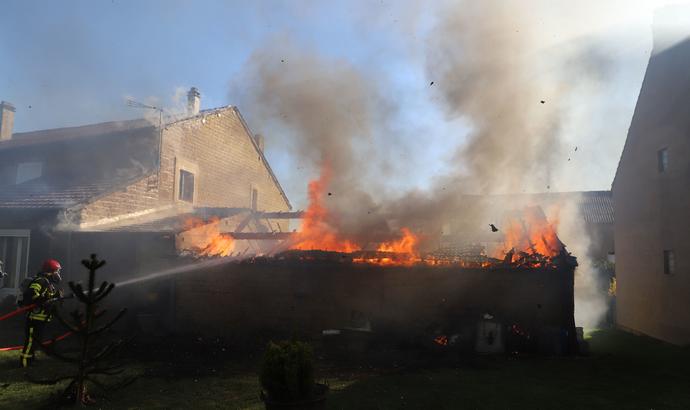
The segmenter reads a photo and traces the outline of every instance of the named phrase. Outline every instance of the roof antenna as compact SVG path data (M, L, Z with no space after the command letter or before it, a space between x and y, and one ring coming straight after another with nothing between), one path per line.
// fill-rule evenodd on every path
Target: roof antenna
M162 122L162 117L164 110L163 108L149 105L136 101L132 99L126 99L126 105L130 107L157 111L159 115L159 120L158 127L159 133L158 150L157 167L157 171L156 180L157 188L160 189L160 176L162 157L162 139L163 135Z

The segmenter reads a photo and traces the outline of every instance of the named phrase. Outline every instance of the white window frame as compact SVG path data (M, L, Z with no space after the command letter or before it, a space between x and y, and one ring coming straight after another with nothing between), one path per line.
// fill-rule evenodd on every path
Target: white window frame
M175 161L175 173L173 182L174 184L174 199L176 203L180 203L194 205L198 203L199 185L200 187L199 169L198 165L193 162L176 156ZM192 202L185 201L180 198L180 173L181 169L194 175L194 183L193 198Z
M0 229L0 237L12 237L25 238L27 239L26 246L26 255L21 255L21 247L17 247L17 260L24 258L26 269L27 267L27 272L20 272L21 264L15 267L14 278L14 283L6 284L0 288L0 300L9 295L18 295L20 285L22 281L28 274L29 257L30 249L31 231L27 229Z
M196 179L194 173L182 168L180 168L178 172L179 179L178 182L178 200L194 204L195 195ZM184 198L185 195L189 190L188 184L191 182L191 192L189 192L189 198ZM189 176L188 179L184 177Z

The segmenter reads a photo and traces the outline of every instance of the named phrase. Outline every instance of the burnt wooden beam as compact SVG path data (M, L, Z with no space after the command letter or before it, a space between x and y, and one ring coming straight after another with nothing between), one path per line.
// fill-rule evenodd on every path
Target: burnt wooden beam
M282 240L287 239L294 234L290 232L233 232L229 234L235 239L240 240Z
M241 232L250 222L254 217L254 215L251 211L240 223L236 228L237 233L238 232Z

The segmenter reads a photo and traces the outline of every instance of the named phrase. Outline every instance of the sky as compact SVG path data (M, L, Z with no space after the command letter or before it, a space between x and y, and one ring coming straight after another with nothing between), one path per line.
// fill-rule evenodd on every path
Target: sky
M439 87L444 87L428 64L428 52L435 40L432 34L446 7L464 7L462 2L367 1L157 1L149 0L63 1L8 0L3 3L0 27L0 98L16 105L15 132L142 117L142 112L125 104L127 98L175 109L184 103L184 91L194 85L202 93L202 109L238 105L253 131L265 134L267 157L296 209L306 206L306 180L316 177L316 164L303 164L290 148L289 130L276 123L268 123L248 104L254 85L245 81L252 57L260 50L273 49L276 64L294 64L279 48L288 39L291 46L332 62L354 67L375 86L385 101L394 102L386 128L374 129L373 133L396 133L397 141L361 155L389 156L393 165L390 189L424 189L454 166L452 152L472 130L471 119L449 115L440 102ZM559 190L597 190L610 188L651 49L651 23L653 10L669 1L586 1L578 2L533 0L520 3L530 9L530 24L537 24L540 38L529 51L536 57L578 43L606 61L603 80L574 87L563 114L563 142L580 147L567 176L556 176Z

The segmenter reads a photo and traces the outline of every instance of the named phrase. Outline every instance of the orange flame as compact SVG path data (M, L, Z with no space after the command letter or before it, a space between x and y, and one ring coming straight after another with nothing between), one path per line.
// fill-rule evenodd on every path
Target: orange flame
M388 266L409 266L421 263L433 266L457 266L489 268L494 265L501 266L506 262L520 266L537 268L551 265L550 259L558 255L564 248L556 233L557 220L549 223L540 207L528 207L523 210L521 214L513 216L504 221L502 229L504 236L503 252L499 251L495 258L490 258L483 250L476 255L449 256L428 254L421 257L418 248L420 240L409 228L402 228L400 239L379 243L376 252L364 251L352 258L352 262ZM334 215L330 213L324 200L330 180L330 170L325 166L319 178L310 182L308 186L309 206L304 213L301 230L293 235L290 250L317 250L350 253L360 251L361 247L358 243L345 238L338 230ZM505 261L507 254L511 258Z
M396 241L385 242L379 245L376 251L385 253L385 256L377 255L373 255L368 257L364 256L353 259L353 262L373 264L385 266L394 265L400 265L409 266L421 261L417 248L419 242L419 238L407 228L401 228L402 238Z
M503 253L506 254L512 250L516 252L524 252L531 255L538 254L547 257L553 257L558 255L564 247L557 235L556 229L558 221L548 222L540 207L526 207L519 217L508 218L504 223L503 229L504 237L504 244Z
M348 253L359 250L360 246L350 241L339 237L337 229L331 225L330 216L327 208L323 201L324 194L330 180L330 170L324 165L320 178L309 183L308 187L309 205L307 209L304 213L301 230L294 237L294 243L290 249L303 250L318 250L342 252Z
M405 253L410 254L417 255L417 246L419 242L419 238L415 235L407 228L402 228L401 231L403 236L400 240L396 241L389 242L385 242L380 245L377 250L381 252L388 252Z
M213 256L219 256L223 257L231 255L235 248L235 240L230 234L220 233L220 219L216 217L209 219L207 222L200 218L193 217L184 221L184 231L177 237L177 245L178 249L191 252L200 257Z

